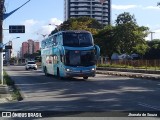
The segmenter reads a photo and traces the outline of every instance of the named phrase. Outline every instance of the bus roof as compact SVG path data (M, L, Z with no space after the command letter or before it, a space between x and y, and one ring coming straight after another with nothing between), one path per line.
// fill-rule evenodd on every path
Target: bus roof
M71 32L80 33L91 33L89 31L81 30L68 30L66 31L59 31L65 33Z
M58 31L58 32L53 34L49 36L43 40L41 41L44 41L48 38L53 36L54 35L55 35L59 33L91 33L91 32L83 30L68 30L64 31Z

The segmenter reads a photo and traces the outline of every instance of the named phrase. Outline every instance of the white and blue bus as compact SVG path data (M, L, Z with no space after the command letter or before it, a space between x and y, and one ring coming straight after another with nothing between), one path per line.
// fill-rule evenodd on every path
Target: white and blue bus
M100 48L96 45L94 45L94 43L93 38L91 33L87 31L60 31L56 33L43 40L41 44L41 48L42 66L43 71L47 77L48 74L54 75L60 78L67 77L83 77L84 79L88 79L88 77L94 77L96 72L96 61L98 60L100 53Z

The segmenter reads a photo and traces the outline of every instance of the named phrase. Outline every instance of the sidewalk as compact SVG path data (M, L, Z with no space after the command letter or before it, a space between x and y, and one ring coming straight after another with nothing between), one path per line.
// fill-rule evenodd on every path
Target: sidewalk
M136 78L140 78L154 80L160 80L160 74L152 74L142 73L128 72L114 71L101 70L97 70L97 72L95 73L102 74L112 75L123 76Z
M0 84L0 103L8 102L8 101L12 99L9 88L7 85L4 85Z

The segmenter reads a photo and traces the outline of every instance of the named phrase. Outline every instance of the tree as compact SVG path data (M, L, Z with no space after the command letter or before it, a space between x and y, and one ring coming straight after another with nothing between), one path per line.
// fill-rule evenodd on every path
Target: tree
M147 44L146 43L144 44L138 44L134 47L133 48L134 52L139 54L139 56L140 54L143 59L143 56L149 48Z
M114 39L116 42L118 46L116 47L119 49L120 53L128 53L128 54L132 53L136 50L137 52L141 50L137 50L137 49L145 46L147 48L145 40L146 35L147 37L148 31L149 29L146 27L142 26L138 26L136 22L136 20L133 15L131 15L128 13L125 12L121 14L117 17L116 24L115 28L116 26L115 32Z
M160 59L160 39L155 39L151 41L147 41L147 43L149 47L149 48L145 55L144 54L144 58L149 59Z
M116 20L115 19L116 25L121 25L129 23L134 24L136 25L136 23L137 25L136 20L134 15L130 15L130 13L126 12L123 13L119 15L118 16Z
M31 59L37 59L38 57L38 60L41 56L41 51L40 50L36 50L38 51L32 54L26 53L24 54L24 58Z
M81 17L77 18L71 18L66 21L63 22L60 26L60 30L64 31L67 30L84 30L89 31L93 34L96 34L100 28L101 29L102 29L102 25L95 19L88 17ZM57 32L58 32L57 29L54 30L50 33L53 34Z
M112 53L116 51L118 52L116 48L116 44L115 46L116 43L113 38L115 29L116 28L110 25L107 26L102 30L99 31L98 34L94 35L94 40L95 44L99 45L99 46L101 49L101 55L104 56L109 55L107 56L111 57Z
M123 53L129 53L127 54L135 53L135 52L142 55L145 53L148 47L147 43L145 41L145 37L147 36L148 32L148 28L144 26L138 26L134 17L128 13L121 13L117 18L116 23L118 23L114 26L107 26L103 29L98 32L99 33L94 36L95 40L95 43L99 45L101 49L101 54L104 56L108 55L109 57L115 52L120 54Z

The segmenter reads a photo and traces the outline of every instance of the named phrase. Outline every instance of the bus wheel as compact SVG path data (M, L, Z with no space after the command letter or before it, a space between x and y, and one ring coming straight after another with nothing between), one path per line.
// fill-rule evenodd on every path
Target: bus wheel
M88 79L88 77L83 77L83 79Z
M47 69L45 66L44 70L45 76L48 76Z

